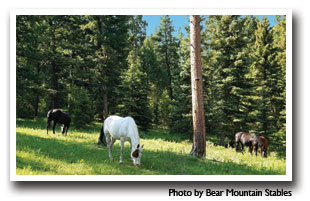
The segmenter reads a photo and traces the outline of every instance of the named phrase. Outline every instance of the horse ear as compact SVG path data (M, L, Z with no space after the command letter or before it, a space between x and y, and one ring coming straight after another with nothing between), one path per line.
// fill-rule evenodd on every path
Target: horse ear
M139 143L137 146L137 150L140 146L140 145Z
M142 149L144 147L144 143L141 147Z
M134 158L138 158L139 156L139 150L137 148L132 154L132 155Z

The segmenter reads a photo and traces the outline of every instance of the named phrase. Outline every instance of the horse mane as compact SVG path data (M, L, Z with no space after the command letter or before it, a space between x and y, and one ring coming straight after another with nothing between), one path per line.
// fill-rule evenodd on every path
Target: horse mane
M130 121L132 121L132 123L130 127L127 128L131 130L127 130L132 132L131 133L135 134L131 136L129 136L135 139L131 139L132 141L140 143L139 141L140 141L138 130L137 126L133 118L131 117L124 117ZM133 145L135 147L136 145L137 144Z

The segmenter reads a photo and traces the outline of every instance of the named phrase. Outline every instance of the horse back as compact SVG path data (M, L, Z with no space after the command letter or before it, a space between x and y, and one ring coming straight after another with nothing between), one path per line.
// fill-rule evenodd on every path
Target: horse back
M48 112L47 117L48 121L52 121L53 120L57 122L57 123L64 124L70 124L71 120L71 116L67 113L60 111L62 110L56 109L52 109Z
M128 138L133 137L136 135L138 135L137 127L133 118L129 117L121 118L123 117L115 116L109 116L104 122L104 132L109 132L109 133L113 138L120 139L121 137Z
M245 134L249 134L245 132L239 132L235 134L235 141L238 142L242 139L240 138Z
M71 123L71 117L68 113L62 112L62 113L59 118L58 122L62 124L67 124L67 125Z
M248 146L255 145L257 144L259 139L255 133L240 132L236 134L236 141L239 142L239 141L243 144Z

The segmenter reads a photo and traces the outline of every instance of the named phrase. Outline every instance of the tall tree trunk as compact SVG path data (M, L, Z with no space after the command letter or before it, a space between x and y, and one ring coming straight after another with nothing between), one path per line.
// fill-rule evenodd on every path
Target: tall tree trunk
M202 77L201 58L201 50L200 27L200 16L192 15L190 18L190 30L191 52L191 76L192 98L192 105L193 127L193 142L192 149L190 153L191 155L199 157L204 157L206 154L206 147L205 134L206 136L205 127L205 118L204 114L203 93Z

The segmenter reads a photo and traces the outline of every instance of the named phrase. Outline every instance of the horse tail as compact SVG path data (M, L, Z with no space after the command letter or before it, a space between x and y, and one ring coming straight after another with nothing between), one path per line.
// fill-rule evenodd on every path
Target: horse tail
M103 144L105 146L107 146L105 135L103 129L103 125L102 125L99 138L98 141L98 145Z

